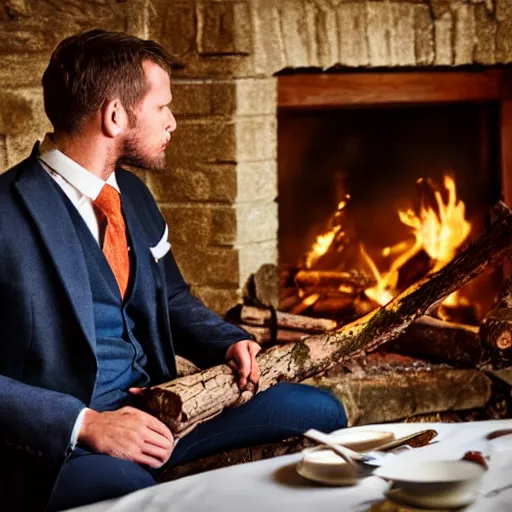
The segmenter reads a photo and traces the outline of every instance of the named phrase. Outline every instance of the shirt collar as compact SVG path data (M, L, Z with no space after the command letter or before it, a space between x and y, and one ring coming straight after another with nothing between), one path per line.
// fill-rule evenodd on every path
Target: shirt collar
M98 196L105 183L112 185L120 194L120 190L116 179L115 172L112 172L106 181L99 178L57 149L52 142L48 133L39 147L39 159L43 161L47 166L58 174L81 193L94 201Z

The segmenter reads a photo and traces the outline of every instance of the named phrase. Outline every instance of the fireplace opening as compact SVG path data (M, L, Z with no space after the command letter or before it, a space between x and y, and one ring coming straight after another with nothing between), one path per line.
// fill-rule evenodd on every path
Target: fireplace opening
M324 106L310 99L296 106L284 105L278 112L279 261L281 270L281 309L296 313L332 318L340 324L347 323L383 304L414 282L448 263L462 247L482 233L491 221L490 209L500 198L504 189L500 139L501 105L495 98L482 95L464 99L464 89L453 90L447 98L441 90L438 102L429 90L423 100L417 94L411 102L410 85L401 75L404 101L396 101L397 91L389 102L384 99L352 102L345 99L332 106L332 90ZM447 299L436 311L436 315L445 320L477 325L492 306L503 283L503 271L499 269L483 275ZM319 83L316 97L321 95ZM396 87L402 86L398 77Z

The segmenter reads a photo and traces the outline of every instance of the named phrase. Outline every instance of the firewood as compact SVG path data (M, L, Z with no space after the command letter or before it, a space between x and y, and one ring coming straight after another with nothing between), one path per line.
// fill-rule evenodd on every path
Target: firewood
M411 356L423 358L435 362L444 362L461 367L476 367L481 360L483 353L478 327L474 326L448 322L428 316L423 316L411 324L401 336L386 346L388 350Z
M287 329L303 331L309 333L323 332L334 329L337 325L335 321L329 319L315 318L276 311L275 316L276 326L280 329ZM272 326L272 320L273 316L271 311L267 309L259 308L248 306L242 306L240 313L240 321L245 324L256 326Z
M512 277L505 284L505 285L496 305L484 318L481 323L480 330L480 335L485 346L494 354L492 359L500 359L504 357L508 360L512 354L509 352L512 347Z
M353 298L342 295L335 296L333 295L318 299L310 309L316 314L328 316L338 316L342 314L353 314L355 311L354 302Z
M271 343L290 343L295 342L309 335L311 333L297 330L279 329L273 334L272 328L266 327L254 326L242 324L238 325L256 338L255 339L259 344L264 345Z
M311 295L306 295L302 298L300 302L293 306L289 311L290 313L298 315L313 305L320 299L320 294L316 293L309 294Z
M299 382L323 371L340 361L356 354L371 351L401 334L413 321L427 313L444 298L490 267L500 264L512 251L512 216L506 206L501 203L497 206L501 210L497 219L490 228L442 269L410 287L384 306L355 321L329 333L310 336L292 344L274 346L258 355L258 361L261 371L259 390L264 390L281 381L292 381ZM243 403L251 397L255 389L239 390L236 376L228 365L221 365L150 388L143 392L147 410L167 425L178 439L191 430L198 424L219 414L224 408Z
M295 276L295 282L300 288L315 287L328 287L351 293L357 293L374 284L374 280L365 274L353 272L310 270L303 269L299 271Z

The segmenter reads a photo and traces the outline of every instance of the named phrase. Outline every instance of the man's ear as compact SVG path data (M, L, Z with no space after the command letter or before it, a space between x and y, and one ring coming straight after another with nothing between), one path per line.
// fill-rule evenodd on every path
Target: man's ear
M116 98L104 103L101 111L102 121L102 129L105 134L106 135L113 138L117 137L125 131L128 125L128 117L126 111L121 102L118 98Z

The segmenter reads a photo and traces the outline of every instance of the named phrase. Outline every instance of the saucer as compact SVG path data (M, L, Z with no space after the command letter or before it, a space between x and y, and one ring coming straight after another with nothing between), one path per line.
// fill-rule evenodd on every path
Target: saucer
M387 498L396 503L420 508L433 509L458 509L466 506L473 502L476 497L474 493L469 493L465 495L453 496L449 498L443 497L439 497L435 495L422 495L412 494L402 489L389 489L385 494Z
M304 450L302 459L297 463L296 470L299 475L309 480L328 485L337 486L346 486L355 484L360 480L358 468L344 461L340 457L330 450Z

